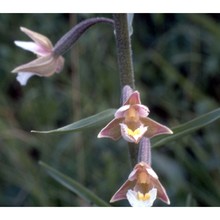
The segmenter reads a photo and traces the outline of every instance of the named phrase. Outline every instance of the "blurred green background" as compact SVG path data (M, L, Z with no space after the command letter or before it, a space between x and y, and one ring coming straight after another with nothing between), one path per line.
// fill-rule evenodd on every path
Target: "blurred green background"
M120 86L118 72L115 40L112 27L107 24L98 24L89 29L65 56L65 69L60 73L48 78L32 77L26 86L22 88L16 80L16 75L11 73L12 68L35 59L34 55L15 46L13 40L30 40L18 28L23 26L47 36L54 43L75 24L83 19L98 16L112 17L112 14L0 14L0 130L0 206L87 206L91 205L55 181L37 163L41 160L77 180L94 192L104 200L109 201L112 196L127 178L131 170L126 143L122 140L116 143L109 139L97 139L96 137L101 127L83 132L63 134L32 134L29 130L47 130L57 128L102 111L109 108L118 108L120 104ZM220 75L219 71L220 47L220 14L135 14L133 22L133 29L132 42L136 87L141 93L142 103L150 108L150 117L171 128L219 107L220 97ZM220 206L220 147L219 143L220 123L217 121L208 126L167 145L152 149L153 167L167 191L171 201L171 206ZM111 205L116 206L128 206L128 201L121 201ZM167 206L160 201L156 201L154 206Z

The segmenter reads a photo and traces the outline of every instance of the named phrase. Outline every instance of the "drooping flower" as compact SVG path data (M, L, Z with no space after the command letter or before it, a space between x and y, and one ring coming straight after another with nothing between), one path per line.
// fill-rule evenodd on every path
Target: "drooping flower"
M148 117L149 113L149 110L147 106L141 104L139 91L133 91L130 95L123 105L123 106L118 109L115 114L115 118L110 122L102 129L98 135L98 138L102 138L105 137L110 138L114 140L118 140L122 136L126 141L130 142L139 143L142 137L152 138L157 135L164 134L172 134L173 132L167 127L153 120Z
M157 175L152 168L148 164L144 162L140 162L135 166L133 170L130 174L127 181L123 184L120 188L113 196L110 201L111 202L115 202L121 200L127 199L129 202L131 206L138 207L145 207L152 206L156 198L158 198L167 204L170 204L170 201L168 197L164 188L160 182Z
M17 78L21 85L26 85L27 82L30 77L34 75L45 77L48 77L54 74L55 72L58 73L62 70L64 63L64 59L62 56L56 55L53 51L53 46L50 40L46 37L40 34L23 27L19 28L34 41L33 42L15 41L15 44L20 47L26 50L28 50L36 54L38 58L30 62L17 67L13 70L11 71L14 73L18 73Z

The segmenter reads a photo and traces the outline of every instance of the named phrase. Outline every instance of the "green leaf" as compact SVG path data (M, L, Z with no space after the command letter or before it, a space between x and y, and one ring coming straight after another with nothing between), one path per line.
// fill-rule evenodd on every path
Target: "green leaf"
M169 135L161 135L156 137L152 139L152 145L153 147L157 147L167 143L171 141L177 140L177 139L182 137L207 125L211 123L220 118L220 108L219 108L215 110L198 117L188 122L178 126L171 129L174 133L175 134Z
M75 132L91 128L99 126L111 120L116 110L114 109L110 109L106 110L97 114L83 119L68 125L57 129L46 131L39 131L33 130L30 132L39 133L46 133L44 134L52 133L56 133L71 132Z
M110 205L97 196L92 192L78 182L71 178L63 174L45 163L41 161L39 163L47 172L51 177L64 186L70 190L75 193L80 197L98 206L106 207Z

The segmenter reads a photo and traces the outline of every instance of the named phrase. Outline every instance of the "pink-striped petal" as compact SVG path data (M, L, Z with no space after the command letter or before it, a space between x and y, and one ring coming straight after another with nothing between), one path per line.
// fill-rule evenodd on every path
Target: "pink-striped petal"
M148 138L151 138L158 135L163 134L173 134L173 132L167 127L153 120L148 117L146 118L141 118L140 121L146 126L148 126L148 130L146 132L144 136Z
M23 32L27 35L36 43L40 46L44 48L44 50L48 50L46 51L51 52L53 47L53 46L50 40L45 36L33 31L23 27L20 28L22 32Z
M49 56L40 57L26 64L24 64L12 70L13 73L24 72L31 72L37 75L38 75L46 77L53 75L56 71L58 67L60 64L60 57L55 57L52 55L47 55ZM59 66L59 70L60 69L62 68Z
M170 205L170 201L165 189L162 185L158 179L152 178L151 177L151 181L154 186L157 190L157 197L164 202L169 205Z
M110 138L114 140L118 140L121 136L120 128L119 123L121 123L123 119L114 119L106 125L99 133L97 137L99 138L103 138L105 137Z
M124 105L128 105L141 104L140 97L140 93L138 91L134 91L130 96L126 102L125 101Z
M128 190L134 188L135 184L135 181L131 181L127 180L118 190L112 197L110 201L111 203L114 202L121 200L126 199L126 195Z

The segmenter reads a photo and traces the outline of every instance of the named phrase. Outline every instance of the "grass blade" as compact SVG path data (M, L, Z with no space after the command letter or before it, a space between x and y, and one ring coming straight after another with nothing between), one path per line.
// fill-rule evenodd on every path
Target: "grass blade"
M51 177L64 186L70 190L75 193L80 197L98 206L106 207L110 205L104 201L92 192L78 182L71 178L63 174L45 163L41 161L39 163L47 172Z
M116 110L114 109L109 109L95 115L85 118L73 123L63 127L57 129L46 131L39 131L33 130L30 132L38 133L42 133L47 134L54 133L73 132L75 132L83 130L90 128L99 126L111 120Z
M171 141L173 141L188 134L201 128L211 123L220 118L220 108L219 108L215 110L198 117L190 121L180 125L171 129L174 133L175 134L169 135L161 135L156 137L152 139L152 145L153 147L157 147L167 143Z

